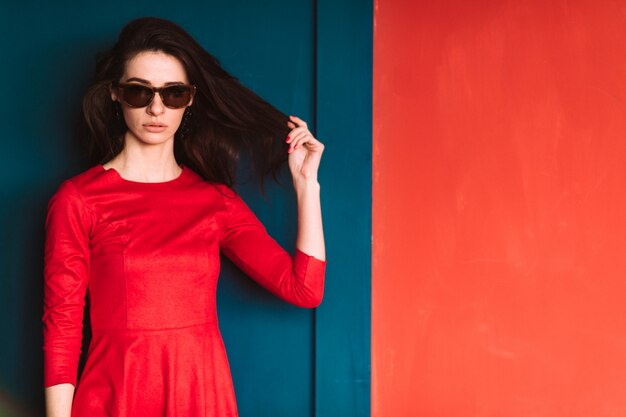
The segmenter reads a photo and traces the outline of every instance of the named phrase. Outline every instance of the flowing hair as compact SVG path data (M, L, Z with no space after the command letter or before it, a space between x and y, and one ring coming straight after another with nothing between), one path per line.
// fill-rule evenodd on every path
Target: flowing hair
M258 175L262 187L265 176L271 174L275 180L282 165L287 159L287 145L284 140L290 130L287 124L288 117L243 85L233 76L223 69L217 59L206 51L183 29L173 22L158 18L147 17L130 21L122 30L116 43L108 52L98 55L95 75L84 96L82 106L82 117L79 124L79 135L86 144L89 155L93 163L106 163L122 151L124 144L124 135L127 129L118 103L111 100L109 87L122 77L126 62L142 51L158 51L176 57L185 68L189 81L197 87L190 113L184 119L175 135L174 150L176 160L191 168L208 181L233 186L235 182L237 167L242 151L249 155L252 171Z

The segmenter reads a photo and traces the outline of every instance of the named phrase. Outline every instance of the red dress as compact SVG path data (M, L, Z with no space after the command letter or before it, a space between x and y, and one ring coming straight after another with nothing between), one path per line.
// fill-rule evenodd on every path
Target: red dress
M175 180L156 183L135 182L123 179L117 171L98 165L62 183L49 202L46 229L44 281L44 387L68 382L76 386L72 409L72 417L182 417L237 416L232 380L216 314L216 289L220 264L220 250L246 273L270 291L289 302L302 307L316 307L323 297L325 262L296 250L293 258L273 240L253 213L237 195L226 186L208 183L187 166ZM81 349L83 312L87 291L89 295L92 337L84 370L77 385L77 368Z

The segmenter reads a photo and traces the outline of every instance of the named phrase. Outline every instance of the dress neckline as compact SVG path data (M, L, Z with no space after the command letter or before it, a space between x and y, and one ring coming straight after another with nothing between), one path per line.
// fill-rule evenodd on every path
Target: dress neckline
M122 177L118 171L113 167L106 169L103 164L97 164L102 172L109 173L120 181L129 185L150 188L166 187L177 184L179 182L187 175L188 169L184 164L180 164L181 169L181 173L175 178L170 180L157 182L145 182L129 180Z

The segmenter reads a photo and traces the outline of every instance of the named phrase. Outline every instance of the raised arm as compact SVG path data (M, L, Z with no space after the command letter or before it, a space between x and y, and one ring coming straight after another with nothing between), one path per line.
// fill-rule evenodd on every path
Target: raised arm
M289 165L297 198L298 216L298 227L296 244L297 248L321 260L325 260L325 248L322 221L320 197L320 187L317 177L318 170L322 154L325 146L314 137L308 129L306 122L294 116L290 116L289 126L292 130L286 141L290 144L289 151Z
M320 203L320 187L317 181L317 172L323 148L322 144L311 135L304 121L292 116L289 125L292 129L287 140L289 144L289 165L292 175L297 197L298 215L298 228L295 253L292 257L273 239L267 233L264 227L252 212L239 197L225 187L221 188L228 213L227 224L220 241L222 251L246 273L273 293L291 303L303 307L316 307L321 303L323 295L326 262Z
M70 417L71 405L77 378L77 372L82 340L83 315L89 270L89 230L92 219L72 181L65 181L49 202L46 223L46 233L44 263L44 295L43 318L44 383L46 399L47 417Z

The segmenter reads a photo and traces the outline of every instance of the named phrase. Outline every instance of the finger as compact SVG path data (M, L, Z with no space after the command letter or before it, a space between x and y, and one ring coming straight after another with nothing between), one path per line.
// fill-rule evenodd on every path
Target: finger
M295 137L293 142L291 142L291 146L295 149L299 148L301 146L305 143L306 143L313 138L311 134L309 132L305 132L300 134Z
M304 127L299 127L294 129L289 133L288 138L287 140L286 138L286 142L289 143L293 142L294 138L298 136L304 132L304 133L308 132L308 129Z
M324 145L319 141L314 138L313 139L308 141L306 145L311 148L317 150L322 150L324 149Z
M313 137L309 137L301 140L295 145L293 149L296 150L302 147L311 152L321 154L324 150L324 145Z
M314 138L309 140L301 145L305 147L309 150L313 152L317 152L321 153L324 149L324 145L320 142L314 139Z
M295 141L291 143L288 149L288 153L290 153L297 150L302 147L302 146L306 141L307 140L305 136L304 138L300 138Z
M306 148L307 150L312 152L321 154L324 150L324 145L318 140L314 137L312 136L303 141L297 146L299 147L301 146Z
M292 115L290 118L291 120L296 122L299 126L303 127L307 127L308 126L306 122L303 120L297 117Z
M291 142L292 144L297 141L308 135L309 136L311 135L309 131L307 130L297 132L293 137L293 139Z
M287 124L290 129L293 129L297 127L296 124L292 123L294 122L288 121Z
M295 141L289 146L288 153L290 153L296 150L300 147L300 145L298 145L299 141Z

